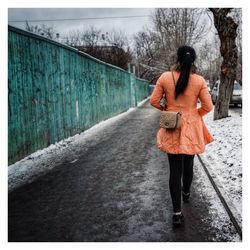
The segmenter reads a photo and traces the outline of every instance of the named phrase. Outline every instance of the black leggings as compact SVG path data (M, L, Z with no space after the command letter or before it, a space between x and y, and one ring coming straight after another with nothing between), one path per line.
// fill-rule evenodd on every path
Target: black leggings
M168 155L170 170L169 184L171 197L173 205L173 211L176 212L180 212L181 210L181 195L182 189L184 193L189 193L193 177L193 169L194 155L180 154L169 154L168 152ZM181 181L182 178L182 183ZM182 185L183 182L183 187Z

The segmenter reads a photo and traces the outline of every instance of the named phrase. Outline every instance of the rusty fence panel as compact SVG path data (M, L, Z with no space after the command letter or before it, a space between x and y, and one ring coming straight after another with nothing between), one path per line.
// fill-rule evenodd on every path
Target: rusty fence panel
M9 26L8 29L8 153L9 165L40 149L44 148L67 137L72 136L85 130L97 123L129 109L132 105L131 84L131 74L136 84L134 88L137 100L140 101L149 95L146 82L136 78L133 74L111 65L105 63L75 49L70 47L31 33Z

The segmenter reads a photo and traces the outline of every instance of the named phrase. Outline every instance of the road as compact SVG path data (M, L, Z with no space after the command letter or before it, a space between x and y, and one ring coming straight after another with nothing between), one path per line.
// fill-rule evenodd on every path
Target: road
M229 111L229 115L231 113L239 115L242 115L242 107L235 107L231 105L230 104Z
M150 106L148 100L146 103L114 123L99 136L93 138L89 145L84 145L79 149L74 161L63 162L32 182L22 186L9 193L8 205L9 241L27 242L75 242L92 241L136 242L140 241L153 242L159 242L180 241L184 242L205 241L231 241L222 230L223 226L215 226L209 213L210 205L206 198L199 193L203 185L199 180L199 175L195 174L192 190L191 203L183 205L183 212L185 216L184 226L175 230L172 226L172 208L168 184L169 169L167 155L156 148L155 139L158 127L159 111ZM237 233L230 222L226 230L232 235ZM220 213L215 216L220 217Z

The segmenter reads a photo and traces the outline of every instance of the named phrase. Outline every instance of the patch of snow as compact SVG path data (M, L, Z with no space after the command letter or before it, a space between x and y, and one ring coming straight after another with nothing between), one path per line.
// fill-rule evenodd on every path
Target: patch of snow
M213 111L204 117L204 121L214 138L214 141L206 146L206 151L201 155L204 160L209 171L218 181L220 186L221 186L220 190L224 196L229 198L237 212L237 213L241 218L242 212L242 117L238 114L233 111L230 111L231 118L229 117L214 121L213 118Z
M237 242L241 241L240 237L234 228L226 211L222 205L220 200L209 180L204 170L197 157L194 157L194 169L195 175L199 177L199 182L196 186L197 191L199 192L203 199L207 201L209 205L209 216L203 219L210 223L215 228L217 233L213 241L219 241L217 240L225 237L226 241Z

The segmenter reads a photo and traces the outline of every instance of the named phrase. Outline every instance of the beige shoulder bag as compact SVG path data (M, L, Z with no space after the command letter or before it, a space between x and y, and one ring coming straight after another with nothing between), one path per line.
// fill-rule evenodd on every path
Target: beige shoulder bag
M160 120L160 127L162 128L169 129L173 129L173 130L180 127L181 125L181 112L163 111L161 111ZM172 71L172 75L175 86L176 85L173 73Z

